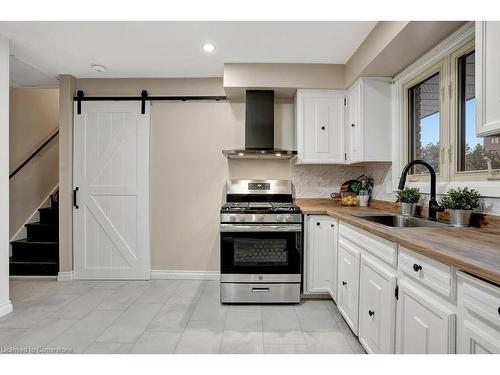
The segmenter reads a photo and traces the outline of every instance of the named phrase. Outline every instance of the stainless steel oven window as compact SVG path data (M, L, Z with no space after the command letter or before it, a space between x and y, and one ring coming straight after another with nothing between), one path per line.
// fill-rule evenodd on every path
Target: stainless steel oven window
M234 266L288 266L287 239L268 239L246 238L238 238L234 240Z

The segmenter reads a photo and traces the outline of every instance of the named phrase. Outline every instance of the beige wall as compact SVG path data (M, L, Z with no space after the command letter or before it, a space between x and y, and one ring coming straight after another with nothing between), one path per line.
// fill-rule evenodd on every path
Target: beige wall
M350 168L334 166L295 166L294 162L278 160L227 160L220 151L244 146L244 102L153 102L151 112L150 217L152 270L176 270L217 271L219 266L219 210L224 198L224 183L229 178L267 178L292 179L296 183L297 193L302 196L328 196L332 191L336 191L344 180L356 177L362 173L362 168ZM76 80L77 89L83 89L86 95L136 95L143 88L149 89L151 95L178 95L178 90L187 95L195 93L218 94L222 91L222 79L194 79L176 80L161 79L151 80ZM288 102L279 101L275 108L277 126L276 137L283 145L290 144L290 129L294 125L293 105ZM67 252L67 248L60 249Z
M59 106L59 89L28 89L10 89L10 172L17 167L58 128ZM45 149L10 180L10 195L9 231L10 239L19 230L58 183L58 143L56 138Z
M60 194L59 201L59 263L61 272L69 272L73 270L72 255L72 245L73 241L72 222L72 212L73 208L72 199L73 182L72 184L73 169L73 98L75 94L76 82L75 78L69 75L60 75L59 80L60 97L59 104L59 120L60 124L59 147L59 190Z

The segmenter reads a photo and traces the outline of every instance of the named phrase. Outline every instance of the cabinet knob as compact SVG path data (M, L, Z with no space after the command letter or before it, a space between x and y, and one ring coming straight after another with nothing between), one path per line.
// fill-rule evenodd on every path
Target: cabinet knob
M334 226L334 224L331 224L332 229Z
M321 130L325 130L325 126L323 126L322 125Z
M369 310L368 312L369 316L374 316L375 312L373 310Z
M500 314L500 308L499 306L498 310L499 316Z
M413 266L413 270L416 272L420 272L418 271L422 270L422 266L418 264L414 264Z
M353 123L352 122L351 127L355 127L355 124Z
M320 222L317 222L316 225L319 226L320 226Z
M348 284L347 283L346 281L342 281L342 285L344 286Z

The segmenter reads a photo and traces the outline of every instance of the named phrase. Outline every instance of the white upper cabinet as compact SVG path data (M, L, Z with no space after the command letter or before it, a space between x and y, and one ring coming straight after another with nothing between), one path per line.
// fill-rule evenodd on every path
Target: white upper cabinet
M475 76L476 74L476 100L477 104L476 119L476 132L478 136L486 136L495 134L500 132L500 31L500 22L488 21L476 22L475 44L476 52Z
M328 293L336 301L337 243L337 220L325 215L310 215L308 221L307 235L308 237L305 256L306 264L306 285L305 292L308 294L321 293Z
M336 164L345 162L344 123L344 91L328 90L297 90L296 99L297 146L299 163L320 164Z
M355 163L367 161L391 161L391 87L389 78L361 78L352 86L347 95L346 148L346 159L347 163Z

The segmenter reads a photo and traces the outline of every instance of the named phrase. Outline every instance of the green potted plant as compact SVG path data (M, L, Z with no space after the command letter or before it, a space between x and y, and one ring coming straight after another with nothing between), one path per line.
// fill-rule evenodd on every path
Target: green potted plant
M465 188L450 189L440 202L443 207L448 210L451 225L458 227L469 226L472 212L474 209L479 207L480 203L480 195L477 190L464 187Z
M396 202L401 202L401 214L405 216L414 216L415 214L417 204L421 196L420 192L418 188L409 188L407 187L397 191L396 196Z

